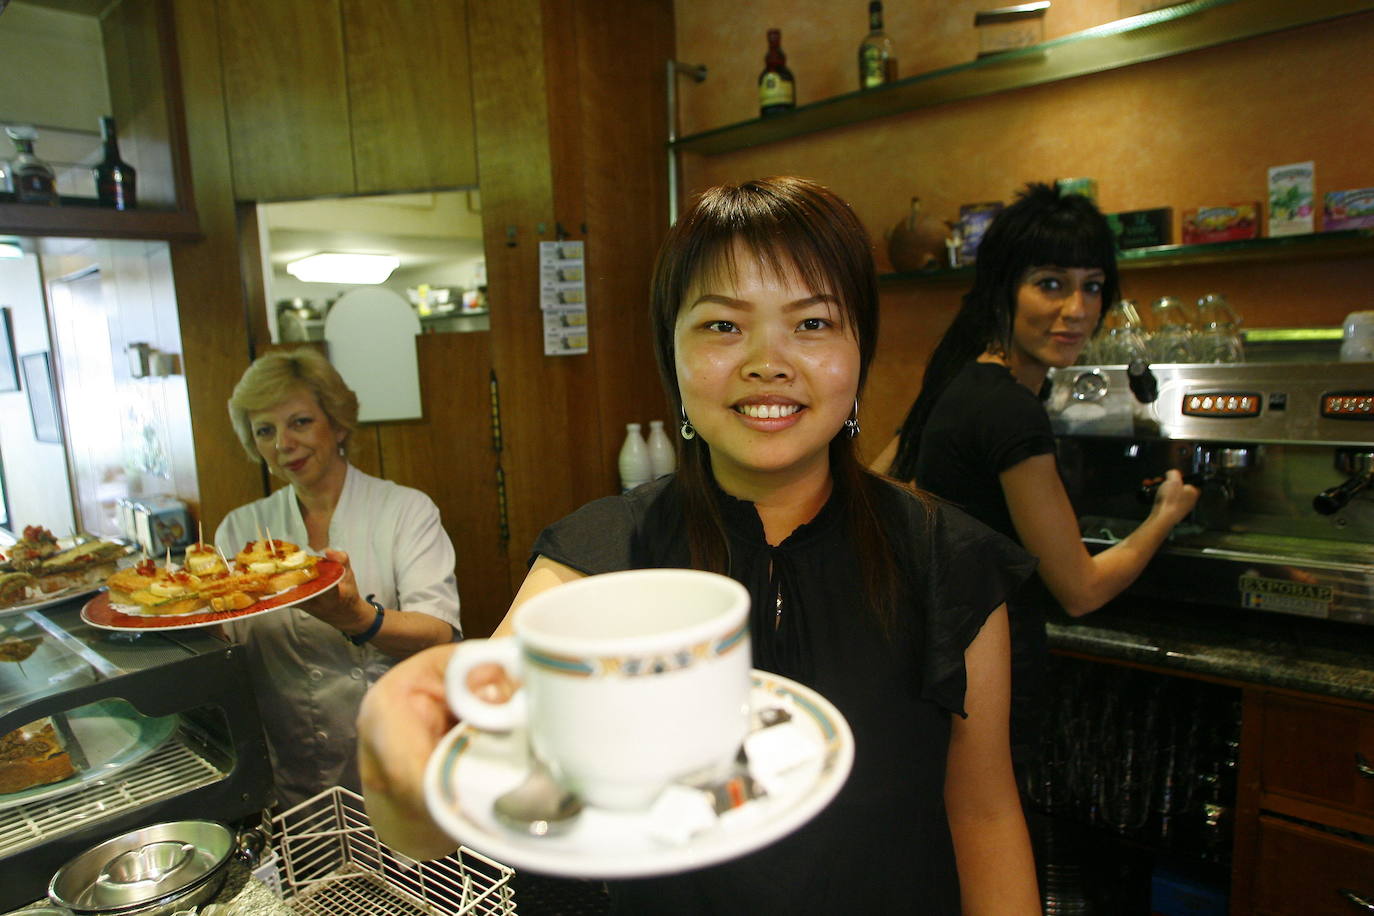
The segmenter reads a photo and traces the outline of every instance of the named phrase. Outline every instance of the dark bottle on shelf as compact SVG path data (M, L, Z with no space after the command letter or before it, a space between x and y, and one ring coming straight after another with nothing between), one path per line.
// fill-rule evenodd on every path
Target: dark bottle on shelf
M786 57L780 46L780 29L771 29L767 31L768 49L765 59L765 66L758 79L758 86L761 117L779 114L795 108L795 84L793 75L786 63Z
M136 170L122 160L119 153L115 119L109 116L100 118L103 147L103 159L94 169L98 201L100 205L118 210L128 210L136 207Z
M883 30L882 7L880 0L872 0L869 4L869 21L870 31L861 43L858 50L859 82L860 89L869 89L895 81L897 77L897 63L894 53L893 43Z
M22 203L55 205L59 203L54 172L50 166L34 154L33 146L37 133L33 127L25 125L8 125L4 132L12 139L17 155L9 164L10 182L16 200Z

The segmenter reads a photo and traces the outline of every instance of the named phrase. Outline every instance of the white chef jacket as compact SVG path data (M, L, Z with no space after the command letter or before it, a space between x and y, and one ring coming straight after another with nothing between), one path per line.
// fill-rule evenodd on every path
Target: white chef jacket
M341 632L294 606L227 623L229 637L246 645L274 773L278 802L287 808L337 784L360 792L356 752L355 717L366 689L395 661L369 645L354 647ZM442 525L436 504L423 492L367 475L350 465L330 525L328 546L348 552L360 595L372 595L383 607L427 613L450 624L460 637L459 599L455 575L455 550ZM215 545L230 558L269 530L273 538L308 547L308 534L291 485L231 512L216 530Z

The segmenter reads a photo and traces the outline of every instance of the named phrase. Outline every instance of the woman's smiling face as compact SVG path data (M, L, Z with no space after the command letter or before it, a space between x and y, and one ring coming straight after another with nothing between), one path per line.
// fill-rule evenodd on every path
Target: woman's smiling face
M1029 269L1018 288L1010 357L1014 365L1029 363L1041 371L1073 365L1093 332L1103 308L1104 271L1097 268L1063 268L1055 266L1037 266Z
M695 279L679 311L674 331L676 374L686 416L710 448L715 479L729 492L734 481L748 486L762 475L781 473L789 478L809 472L828 472L828 445L853 410L860 372L859 343L845 323L842 309L830 291L809 289L792 263L784 259L780 277L743 244L736 241L732 250L734 270L725 263Z
M273 407L248 413L248 417L257 449L274 475L308 491L338 469L345 459L338 452L345 433L336 428L309 389L301 388Z

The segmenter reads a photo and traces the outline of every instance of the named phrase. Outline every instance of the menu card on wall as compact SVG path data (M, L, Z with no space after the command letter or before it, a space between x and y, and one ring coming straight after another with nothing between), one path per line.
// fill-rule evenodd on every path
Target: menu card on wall
M588 353L588 328L586 304L584 241L539 242L541 283L540 302L544 317L544 355L569 355Z

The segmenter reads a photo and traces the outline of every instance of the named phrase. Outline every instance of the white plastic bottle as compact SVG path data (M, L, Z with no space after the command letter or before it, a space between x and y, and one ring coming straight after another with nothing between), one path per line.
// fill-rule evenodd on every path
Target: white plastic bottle
M627 434L619 454L618 464L621 481L622 492L626 492L649 481L652 475L648 447L641 433L641 425L637 423L627 423Z
M676 467L676 458L672 443L665 432L663 421L654 419L650 424L650 432L648 438L648 451L651 469L653 478L657 479L673 472Z

